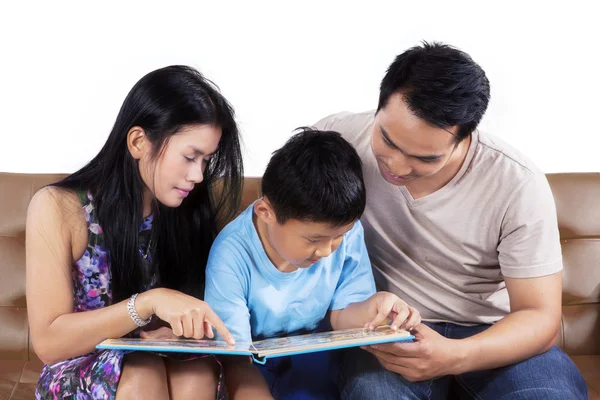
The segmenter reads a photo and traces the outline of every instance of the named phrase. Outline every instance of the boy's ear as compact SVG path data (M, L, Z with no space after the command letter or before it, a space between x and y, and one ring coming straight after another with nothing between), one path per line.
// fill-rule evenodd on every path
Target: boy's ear
M276 217L273 209L270 203L264 197L255 202L254 207L254 211L258 218L267 224L271 224L276 221Z

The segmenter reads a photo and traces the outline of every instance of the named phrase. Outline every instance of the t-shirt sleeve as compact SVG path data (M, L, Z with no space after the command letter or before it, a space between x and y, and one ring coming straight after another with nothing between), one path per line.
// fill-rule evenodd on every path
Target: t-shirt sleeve
M335 117L335 114L333 114L323 118L314 124L313 123L313 128L319 130L331 130L331 128L333 121Z
M357 221L352 229L348 232L344 238L345 244L345 258L340 277L330 305L330 310L339 310L344 308L351 304L363 301L372 296L376 290L370 261L364 239L364 232L361 222Z
M335 113L325 117L320 120L313 125L313 129L323 130L342 131L343 134L347 127L342 123L351 113L347 112L338 112L340 113Z
M497 250L502 273L505 277L514 278L526 278L546 276L562 270L562 260L556 210L553 196L546 178L543 174L532 173L515 193L508 207L502 223L500 240Z
M231 244L224 241L218 242L216 241L211 249L206 270L205 300L213 310L222 320L237 342L252 342L249 312L246 293L249 289L249 270L243 256ZM222 340L221 336L216 332L217 339Z

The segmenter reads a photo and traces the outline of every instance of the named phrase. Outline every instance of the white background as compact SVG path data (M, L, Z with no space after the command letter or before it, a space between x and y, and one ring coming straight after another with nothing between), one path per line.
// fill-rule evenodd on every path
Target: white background
M57 2L3 1L0 10L0 172L72 172L92 158L104 143L128 90L148 71L171 64L191 64L216 83L235 108L244 140L246 177L261 175L272 151L282 145L293 129L339 111L360 111L376 108L379 82L395 55L423 40L447 42L467 52L484 68L492 84L492 101L481 127L507 141L531 158L544 172L600 171L598 140L600 133L600 21L595 1L455 1L257 1L149 1Z

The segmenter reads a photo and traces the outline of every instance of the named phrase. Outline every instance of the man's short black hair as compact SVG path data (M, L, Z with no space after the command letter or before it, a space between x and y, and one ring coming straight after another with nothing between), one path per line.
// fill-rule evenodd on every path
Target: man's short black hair
M273 207L278 222L282 224L291 219L314 222L327 223L333 226L343 226L360 218L364 210L366 201L366 193L363 177L361 160L354 147L337 132L316 130L308 128L299 128L300 132L295 134L278 150L273 153L262 179L262 192Z
M445 129L455 126L459 127L456 137L458 143L472 133L480 122L487 108L490 97L490 84L482 68L467 54L449 45L423 42L422 46L415 46L396 57L381 82L378 111L385 107L393 94L400 93L410 109L416 116L437 127Z

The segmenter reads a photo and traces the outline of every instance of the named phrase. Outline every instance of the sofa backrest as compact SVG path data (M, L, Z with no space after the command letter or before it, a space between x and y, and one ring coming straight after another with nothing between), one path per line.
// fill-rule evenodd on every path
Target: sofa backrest
M563 173L547 175L556 203L564 264L563 277L563 313L558 343L569 355L600 354L600 183L600 173Z
M563 306L563 316L558 344L570 354L600 354L600 173L570 173L566 174L549 174L548 177L556 202L564 261ZM40 188L59 179L65 175L0 173L0 359L17 359L24 360L36 357L29 340L25 295L25 223L27 208L32 195ZM241 211L260 196L260 178L245 178Z

